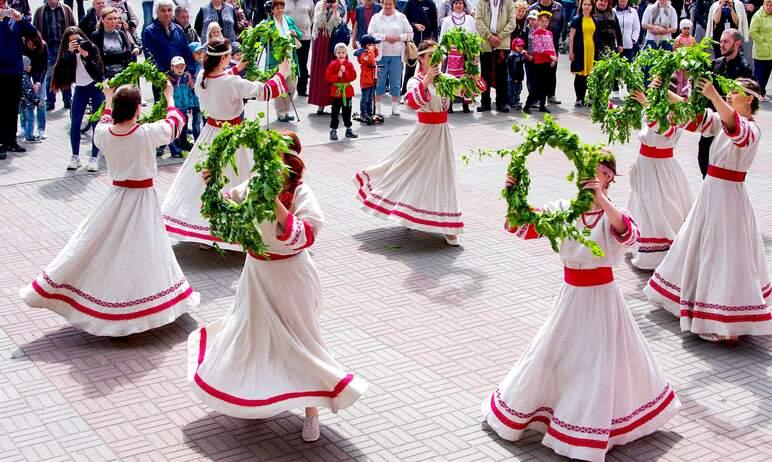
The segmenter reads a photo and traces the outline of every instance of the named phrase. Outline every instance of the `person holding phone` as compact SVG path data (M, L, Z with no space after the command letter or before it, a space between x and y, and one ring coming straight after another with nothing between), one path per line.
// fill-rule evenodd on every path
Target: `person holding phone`
M5 159L8 151L21 153L27 151L16 141L16 130L18 122L18 109L22 93L22 77L23 67L22 56L22 36L36 33L36 29L23 16L19 11L9 8L7 0L0 0L0 35L3 39L3 45L0 49L0 94L0 105L4 110L0 111L0 160Z
M709 8L706 36L712 37L715 42L713 46L714 54L716 58L721 56L721 52L719 43L722 35L726 30L735 29L739 31L744 41L748 40L748 23L746 11L741 0L718 0Z

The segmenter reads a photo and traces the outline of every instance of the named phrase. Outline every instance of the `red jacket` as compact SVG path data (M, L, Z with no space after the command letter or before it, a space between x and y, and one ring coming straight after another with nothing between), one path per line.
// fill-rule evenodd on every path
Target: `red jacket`
M375 85L377 66L376 59L378 55L378 51L375 47L372 51L366 51L359 55L358 60L361 69L360 78L360 88L367 88L374 87Z
M356 72L352 63L347 58L343 63L345 70L341 78L338 77L338 73L340 69L341 64L336 58L328 66L325 74L327 82L331 84L330 91L330 96L336 98L343 98L343 96L340 92L339 86L333 85L337 83L346 84L345 95L346 98L352 98L354 95L354 90L350 83L356 79Z

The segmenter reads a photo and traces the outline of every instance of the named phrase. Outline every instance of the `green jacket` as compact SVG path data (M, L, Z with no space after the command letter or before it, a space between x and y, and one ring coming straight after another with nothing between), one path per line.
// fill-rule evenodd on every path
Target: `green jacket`
M753 16L750 26L749 33L750 37L753 42L753 47L752 58L759 60L772 60L772 16L765 13L763 9Z
M496 49L503 50L510 50L511 35L516 26L516 20L514 2L510 1L501 1L499 8L499 13L497 21L497 34L502 40ZM492 35L490 30L491 8L491 4L490 0L480 0L476 9L475 20L477 32L483 39L482 52L491 52L492 48L487 39Z
M297 27L293 18L289 16L285 15L284 17L287 21L288 29L291 31L295 31L297 40L300 40L302 36L301 30ZM294 73L294 75L298 75L298 65L299 59L297 53L297 49L293 49L293 60L292 64ZM272 68L278 65L272 54L269 54L267 62L267 68ZM276 27L273 18L265 19L273 24L274 28Z

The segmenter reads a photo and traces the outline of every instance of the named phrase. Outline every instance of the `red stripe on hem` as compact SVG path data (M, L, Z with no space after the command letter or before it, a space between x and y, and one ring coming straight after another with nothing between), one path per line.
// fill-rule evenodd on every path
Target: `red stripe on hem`
M120 321L134 319L151 315L167 309L177 304L188 297L193 293L193 289L189 286L187 290L179 294L174 298L154 307L149 308L131 313L112 314L100 312L86 307L70 297L60 294L53 294L48 292L39 285L36 281L32 281L32 288L42 297L49 299L63 301L78 311L95 318L110 321Z
M679 314L684 317L709 320L726 323L751 322L763 322L772 320L772 313L768 313L755 315L724 315L699 311L686 310L682 309Z
M362 198L363 204L372 209L385 214L386 215L394 215L415 223L430 226L445 228L461 228L464 226L463 222L450 222L446 223L418 218L397 210L391 210L373 203L368 200L366 194L360 187L359 193Z
M234 396L216 389L205 382L196 371L194 378L197 385L205 392L214 397L231 404L247 407L258 407L265 406L292 399L307 397L319 397L336 398L343 390L348 385L352 382L354 378L353 374L348 374L338 382L334 388L330 391L319 390L313 391L291 392L278 395L263 399L247 399ZM200 336L198 360L198 366L201 365L205 357L207 336L205 327L200 329Z
M165 228L168 232L188 237L192 237L201 239L208 240L215 242L223 242L222 239L206 234L187 231L165 224Z

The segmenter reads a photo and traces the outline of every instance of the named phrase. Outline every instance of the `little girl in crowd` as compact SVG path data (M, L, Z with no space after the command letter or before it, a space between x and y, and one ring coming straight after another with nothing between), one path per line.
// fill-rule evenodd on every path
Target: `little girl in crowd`
M693 26L691 21L687 19L680 20L680 33L676 38L673 45L675 50L682 47L694 46L697 43L696 39L690 34ZM675 92L680 96L687 96L690 92L690 86L687 73L683 70L678 70L675 75L676 79L676 87Z
M353 65L348 59L347 45L343 43L337 43L334 49L336 59L333 60L328 66L325 74L327 82L331 84L330 89L330 93L332 104L330 140L338 141L337 130L339 123L339 115L342 109L344 125L346 129L345 137L350 138L357 138L358 136L353 132L351 119L352 111L352 102L354 94L354 90L351 84L356 78L356 71Z
M532 65L533 81L525 104L522 109L524 113L530 114L530 104L539 102L539 111L549 113L550 111L546 108L547 88L547 83L549 79L550 68L555 66L557 62L557 56L554 46L552 34L548 29L551 13L544 11L538 13L538 27L533 33L532 42L533 46Z

